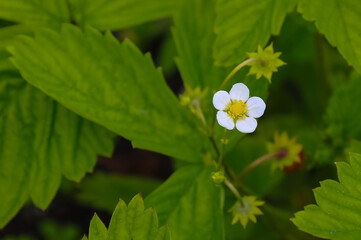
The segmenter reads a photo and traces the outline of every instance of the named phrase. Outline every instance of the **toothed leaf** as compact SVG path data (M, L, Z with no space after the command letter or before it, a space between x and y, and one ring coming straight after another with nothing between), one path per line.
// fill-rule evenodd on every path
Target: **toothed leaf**
M192 88L200 87L202 89L208 88L211 95L213 90L217 90L226 76L230 71L232 69L226 69L221 67L217 67L213 65L212 49L215 38L214 29L215 16L214 9L216 0L184 0L181 7L175 16L175 25L173 32L178 54L176 61L184 82Z
M66 0L2 0L0 3L0 18L20 23L31 24L35 24L43 26L58 27L63 23L70 21L70 15L68 7Z
M300 0L298 7L298 11L302 13L304 18L310 21L315 21L316 26L320 32L324 34L329 42L333 45L337 47L339 51L352 66L356 69L358 73L361 73L361 47L360 49L361 41L360 27L361 23L361 5L359 0L316 0L318 1L310 0Z
M112 30L132 26L147 21L155 20L156 19L166 17L171 15L178 5L179 1L159 0L121 0L123 1L115 0L93 0L89 1L85 0L69 0L75 20L78 24L83 25L88 24L95 27L100 30Z
M140 194L137 194L130 202L127 206L123 200L120 200L112 216L108 231L97 215L94 216L91 222L89 230L89 240L119 240L117 239L126 240L171 240L168 228L164 226L160 228L158 226L158 220L155 208L149 208L144 211L144 203Z
M217 17L215 25L215 31L217 34L217 38L214 45L214 57L217 64L229 66L237 64L241 62L245 59L247 53L255 50L258 45L264 46L267 42L272 34L277 34L279 33L286 14L294 8L297 0L265 0L261 1L247 0L218 0L216 8Z
M124 137L131 140L134 146L158 152L187 161L194 162L202 161L204 149L212 149L208 138L198 130L198 119L195 118L182 107L176 97L167 86L161 73L154 66L149 54L144 56L129 40L120 44L110 33L103 35L90 27L84 32L72 25L64 25L60 33L49 30L39 32L34 38L25 37L9 50L13 55L13 61L25 79L70 109L84 117L102 125Z
M331 180L326 180L321 183L321 187L315 188L314 193L317 205L312 204L305 207L304 211L297 212L295 216L292 220L295 225L301 230L318 237L337 240L351 240L358 239L361 233L360 225L361 219L361 155L353 153L350 156L350 163L342 162L337 163L336 165L338 173L339 182Z
M71 112L35 88L25 82L16 71L0 71L0 126L1 131L0 144L0 227L4 226L17 212L30 197L37 207L45 209L53 198L59 187L63 175L72 181L78 181L83 178L86 173L92 170L99 154L109 156L112 152L112 143L114 135L105 129Z
M160 224L168 223L173 239L190 239L197 240L212 239L216 240L223 239L224 233L221 197L221 187L217 187L212 180L211 176L215 169L214 167L207 167L194 165L184 167L179 169L162 185L149 196L145 199L146 206L154 206L157 210Z

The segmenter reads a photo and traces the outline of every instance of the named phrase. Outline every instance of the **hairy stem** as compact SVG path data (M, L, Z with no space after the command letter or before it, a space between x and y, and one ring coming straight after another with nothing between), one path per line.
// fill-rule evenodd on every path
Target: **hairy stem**
M230 190L240 202L242 204L241 198L242 199L240 194L236 188L230 181L226 179L224 182L224 183Z
M238 65L229 73L220 86L219 89L222 89L228 82L240 69L249 64L255 61L257 61L260 59L256 58L249 58Z
M253 169L259 165L272 159L280 156L280 152L275 152L277 153L267 154L259 158L252 162L243 169L243 170L238 176L236 180L238 181L242 181L245 176Z
M209 138L216 152L218 157L220 157L220 151L217 145L213 136L209 136Z
M225 130L222 144L222 148L221 146L218 162L218 168L219 170L222 166L223 164L224 166L223 160L225 148L227 135L228 134L228 130L226 128Z

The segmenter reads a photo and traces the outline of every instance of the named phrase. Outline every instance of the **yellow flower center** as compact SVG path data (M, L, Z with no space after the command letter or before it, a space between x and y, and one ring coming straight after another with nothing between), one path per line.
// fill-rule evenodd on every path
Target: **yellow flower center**
M226 110L229 116L234 119L236 120L239 119L243 119L245 116L246 118L246 114L248 111L247 106L246 102L245 104L242 100L236 101L238 100L234 100L229 103L229 104L226 108Z

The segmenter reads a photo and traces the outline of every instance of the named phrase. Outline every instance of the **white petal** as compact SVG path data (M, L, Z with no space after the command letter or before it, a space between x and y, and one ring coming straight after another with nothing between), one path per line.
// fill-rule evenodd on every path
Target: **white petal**
M214 107L218 110L225 110L227 106L230 102L230 98L229 94L225 91L221 90L221 91L216 92L213 97L213 103Z
M254 118L258 118L262 116L264 113L266 106L266 105L262 99L258 97L252 97L248 99L247 104L247 108L248 110L247 115Z
M242 100L244 103L249 97L249 90L247 86L245 84L241 83L236 83L238 84L234 84L230 91L229 95L232 100L238 100L236 101Z
M246 133L250 133L254 132L257 126L257 120L251 117L244 117L246 118L237 120L236 124L236 128L241 132Z
M222 111L218 111L217 114L217 120L219 124L223 127L228 128L226 129L230 130L234 129L234 121L226 112Z

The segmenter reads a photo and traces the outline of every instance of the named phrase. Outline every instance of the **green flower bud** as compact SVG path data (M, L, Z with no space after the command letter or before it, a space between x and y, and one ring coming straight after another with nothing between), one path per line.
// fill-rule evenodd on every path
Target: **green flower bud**
M214 183L218 185L223 183L225 179L225 176L223 171L219 171L217 172L213 172L212 175L212 179L214 182Z

